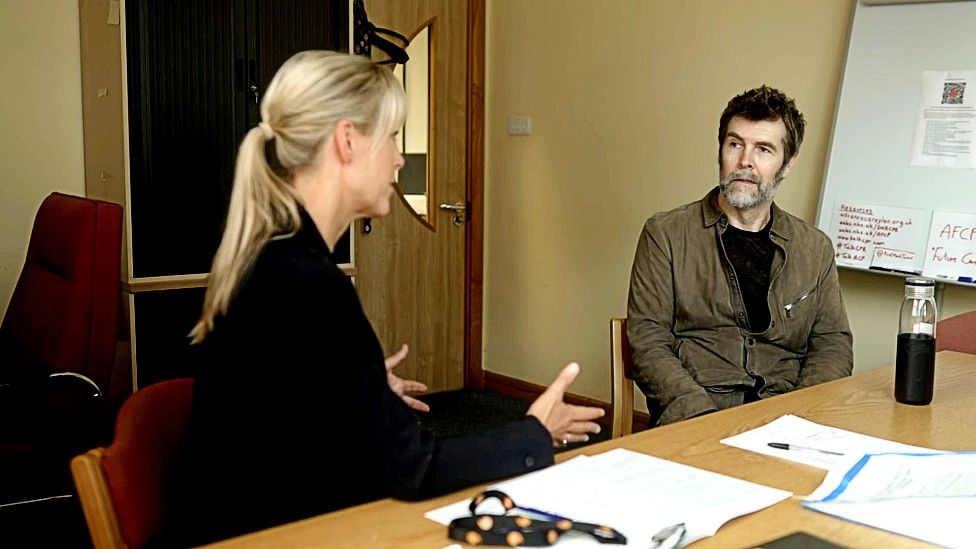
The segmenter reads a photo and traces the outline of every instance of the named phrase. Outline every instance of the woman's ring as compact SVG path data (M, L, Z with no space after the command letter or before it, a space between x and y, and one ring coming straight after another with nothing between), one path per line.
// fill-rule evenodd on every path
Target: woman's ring
M569 442L567 438L563 438L562 441L562 445L563 447L567 446Z

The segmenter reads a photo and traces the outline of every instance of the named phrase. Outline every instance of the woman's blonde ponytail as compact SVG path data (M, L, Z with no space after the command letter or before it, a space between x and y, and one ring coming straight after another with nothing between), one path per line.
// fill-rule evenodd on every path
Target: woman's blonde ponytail
M199 343L213 330L215 318L226 314L240 284L252 267L263 247L273 237L294 234L300 227L299 205L289 180L295 169L312 163L323 141L339 120L349 120L368 135L389 135L402 126L405 115L405 101L402 88L390 72L362 57L323 51L299 52L283 64L266 90L261 105L261 122L247 133L239 148L228 214L220 246L215 254L201 316L189 335L193 343Z

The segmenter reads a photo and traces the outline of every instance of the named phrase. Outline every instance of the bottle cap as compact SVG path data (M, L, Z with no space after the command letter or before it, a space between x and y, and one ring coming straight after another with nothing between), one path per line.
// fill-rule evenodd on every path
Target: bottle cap
M935 283L932 279L917 277L908 277L905 281L906 286L930 287L934 287Z

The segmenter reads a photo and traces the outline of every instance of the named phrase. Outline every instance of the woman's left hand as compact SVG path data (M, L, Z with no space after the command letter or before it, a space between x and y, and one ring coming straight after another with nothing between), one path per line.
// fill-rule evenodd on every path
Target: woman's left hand
M409 352L409 348L405 343L397 352L385 359L385 365L387 372L387 379L391 390L396 394L411 408L417 411L423 412L427 412L431 409L427 404L408 395L407 393L427 392L428 388L425 384L414 380L405 380L394 374L392 370L401 363L405 359Z
M595 407L571 405L564 402L564 396L567 389L581 371L578 363L569 363L559 374L553 382L530 406L527 415L536 416L550 433L555 447L563 447L569 443L585 442L589 440L589 433L599 433L601 428L595 420L603 416L605 411L601 408Z

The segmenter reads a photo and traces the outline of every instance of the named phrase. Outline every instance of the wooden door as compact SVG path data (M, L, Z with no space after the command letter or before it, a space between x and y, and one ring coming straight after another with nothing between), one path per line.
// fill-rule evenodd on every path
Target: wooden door
M355 252L356 284L365 309L388 355L405 343L411 346L410 356L398 369L399 376L425 381L432 391L459 388L465 385L466 357L480 373L480 284L475 313L466 315L467 268L480 281L480 244L474 261L466 260L470 210L459 225L454 223L455 212L440 209L438 205L461 203L469 206L472 198L468 193L470 153L468 145L469 122L480 129L483 124L483 110L469 105L469 9L484 11L483 3L452 0L366 0L365 5L369 20L378 27L394 30L411 39L427 28L429 44L429 78L426 218L416 213L401 193L394 198L390 215L370 221L372 228L367 235L362 222L356 224ZM478 348L465 352L468 328L477 325L478 334L475 338ZM373 59L386 57L374 47ZM480 384L469 375L469 386Z

